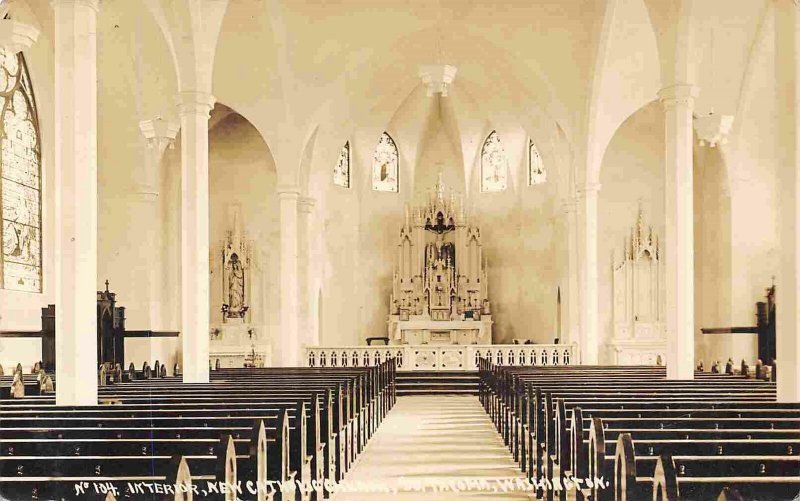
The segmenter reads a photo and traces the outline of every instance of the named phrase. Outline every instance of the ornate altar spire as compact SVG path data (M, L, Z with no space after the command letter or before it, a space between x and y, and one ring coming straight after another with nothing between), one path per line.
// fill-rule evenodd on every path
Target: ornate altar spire
M491 312L488 300L485 267L485 258L482 254L480 231L476 226L467 223L462 195L444 185L443 176L440 172L436 182L429 190L422 203L407 209L407 219L412 219L412 226L401 228L398 250L398 266L394 274L392 292L390 299L390 330L397 327L396 322L408 321L414 317L419 321L467 321L486 338L490 339ZM481 323L481 316L486 316L486 323Z

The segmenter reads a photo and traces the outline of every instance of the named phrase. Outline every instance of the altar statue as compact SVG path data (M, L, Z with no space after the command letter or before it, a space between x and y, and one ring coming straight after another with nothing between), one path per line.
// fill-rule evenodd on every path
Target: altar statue
M244 271L236 253L233 253L228 264L228 286L228 314L229 318L234 318L239 317L243 314L242 311L244 304Z
M479 228L471 224L465 214L462 198L451 191L447 197L440 173L438 184L429 193L426 204L416 208L406 207L404 223L400 230L397 267L393 278L388 327L390 341L416 344L432 342L473 343L490 344L492 322L488 298L487 277L481 249L481 237Z

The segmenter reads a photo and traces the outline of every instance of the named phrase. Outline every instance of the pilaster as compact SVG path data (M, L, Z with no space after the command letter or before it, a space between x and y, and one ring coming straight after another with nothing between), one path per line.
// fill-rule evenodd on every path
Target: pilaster
M599 349L598 310L598 261L597 257L598 195L601 185L597 183L587 183L578 187L578 203L580 219L580 229L581 235L579 256L580 262L580 343L581 363L585 365L597 365Z
M287 366L297 366L300 362L300 349L302 342L299 336L298 327L299 310L298 302L298 210L299 190L298 186L279 186L277 190L279 200L280 224L280 332L274 365Z

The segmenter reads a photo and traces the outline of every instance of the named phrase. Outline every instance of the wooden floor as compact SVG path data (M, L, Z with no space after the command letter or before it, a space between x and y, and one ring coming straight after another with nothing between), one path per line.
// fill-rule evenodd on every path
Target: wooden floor
M399 396L396 405L390 412L346 478L347 486L363 482L362 486L371 488L379 486L398 489L397 495L378 495L374 492L368 493L339 492L333 497L335 501L367 500L371 499L428 500L484 499L501 500L532 499L521 490L505 492L494 491L501 486L495 479L524 479L476 396L449 395L445 396ZM434 486L461 485L461 489L466 488L465 481L474 481L487 478L489 490L479 488L474 483L471 490L457 493L451 490L435 492ZM424 492L406 489L419 488L420 482L427 486Z

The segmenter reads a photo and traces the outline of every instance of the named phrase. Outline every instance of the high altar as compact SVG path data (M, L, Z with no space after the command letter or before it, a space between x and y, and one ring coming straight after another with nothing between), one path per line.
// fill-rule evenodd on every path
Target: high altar
M463 198L451 191L446 196L441 174L434 190L429 191L426 205L410 208L406 206L405 223L401 228L398 247L397 268L393 277L393 285L389 308L388 335L391 344L492 344L491 329L492 323L484 259L482 257L480 228L471 224L464 212Z

